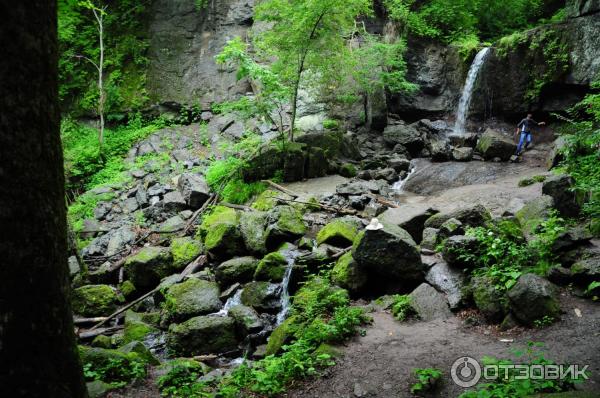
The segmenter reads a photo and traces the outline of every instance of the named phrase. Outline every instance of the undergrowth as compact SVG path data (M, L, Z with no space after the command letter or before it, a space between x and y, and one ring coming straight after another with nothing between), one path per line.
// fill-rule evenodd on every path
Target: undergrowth
M325 343L341 342L355 334L359 325L367 321L362 309L351 307L347 291L331 285L328 273L318 276L311 276L294 297L288 328L290 335L289 343L283 346L283 353L276 355L270 355L261 360L253 362L245 362L228 375L213 383L201 382L189 383L190 377L181 377L181 370L172 371L158 380L163 395L174 397L202 397L215 396L227 398L258 395L265 396L273 396L284 391L293 380L319 375L322 369L335 363L332 356L323 349L318 349ZM182 380L179 386L174 386L176 376Z

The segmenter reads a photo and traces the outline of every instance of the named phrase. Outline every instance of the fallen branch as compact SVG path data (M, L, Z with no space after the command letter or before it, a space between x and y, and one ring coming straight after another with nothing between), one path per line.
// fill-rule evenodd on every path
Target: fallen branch
M189 231L191 228L193 224L200 214L201 214L210 206L216 201L217 195L213 194L212 194L207 201L203 204L201 208L196 211L188 221L181 235L186 235Z
M272 197L279 201L295 203L303 204L318 207L323 210L340 214L352 215L356 215L358 211L349 209L337 208L329 206L314 202L308 202L290 199L286 199L277 197Z
M81 332L78 333L78 337L81 339L90 339L99 335L106 334L113 334L125 328L122 324L117 326L97 329L92 329Z
M238 210L247 211L254 211L254 209L248 206L240 205L233 204L225 202L221 202L220 205L230 208Z
M107 318L105 317L93 317L91 318L74 318L73 321L75 325L90 323L95 323L103 321Z
M332 256L331 257L332 259L336 259L351 251L352 247L351 245L350 247L343 249L338 252Z
M399 208L400 206L395 203L388 200L378 195L368 194L367 196L371 197L373 199L379 203L391 208Z
M269 180L262 180L261 182L267 183L268 185L277 190L290 196L294 199L298 198L299 196L300 195L284 187Z
M114 318L148 297L155 293L159 291L160 285L154 289L148 292L130 303L116 311L92 327L90 330L94 330L97 329L105 324L110 320ZM207 260L206 255L200 255L193 261L180 273L176 283L181 281L186 276L194 272L197 268L206 264Z

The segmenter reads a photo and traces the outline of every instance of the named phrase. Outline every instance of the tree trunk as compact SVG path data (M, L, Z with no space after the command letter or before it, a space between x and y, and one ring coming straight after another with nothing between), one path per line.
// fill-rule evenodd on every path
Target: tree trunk
M0 397L56 398L87 397L76 346L70 305L67 260L67 236L63 163L60 139L57 76L57 31L56 0L30 0L17 2L1 1L0 47L4 53L0 65L0 252L2 256L0 270Z

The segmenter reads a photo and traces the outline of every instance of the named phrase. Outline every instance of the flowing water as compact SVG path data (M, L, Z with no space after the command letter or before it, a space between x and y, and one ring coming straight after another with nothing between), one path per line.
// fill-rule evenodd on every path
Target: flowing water
M227 300L223 308L218 312L214 315L224 316L227 316L230 309L235 306L241 304L241 299L242 289L238 289L234 295Z
M396 194L400 194L404 193L403 188L405 184L414 173L416 171L416 167L412 161L410 167L410 168L408 173L404 179L399 180L392 185L392 189L397 192L396 193Z
M474 60L469 70L466 82L465 83L457 111L455 124L453 134L461 136L465 134L465 126L476 81L480 71L490 51L489 46L479 51Z
M289 311L290 299L288 287L292 272L293 267L295 260L298 255L298 252L294 250L287 250L283 252L283 253L287 261L287 265L284 276L283 280L281 283L281 309L276 318L276 326L280 325L286 318Z

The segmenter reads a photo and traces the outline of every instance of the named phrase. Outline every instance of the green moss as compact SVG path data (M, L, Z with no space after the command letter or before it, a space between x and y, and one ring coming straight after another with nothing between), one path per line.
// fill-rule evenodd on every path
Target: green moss
M302 218L302 214L296 209L290 206L280 206L278 214L277 227L281 230L291 234L300 236L306 234L306 227Z
M352 164L348 163L344 163L340 168L339 170L339 174L344 177L348 178L352 178L356 176L357 175L357 171L356 167Z
M520 180L518 184L519 187L524 187L532 185L536 183L540 183L545 181L547 177L543 175L537 175L530 178L525 178Z
M234 247L229 245L235 241L230 239L235 237L240 238L239 233L238 227L236 224L224 223L220 223L213 226L206 236L205 241L205 246L207 251L212 251L219 248L228 248L231 246L232 250Z
M181 269L188 265L192 261L199 256L202 252L202 246L200 242L189 237L180 237L172 240L170 247L174 265L176 269Z
M107 349L112 347L112 341L111 337L104 335L100 335L95 337L91 344L93 347L106 348L108 348Z
M318 245L326 243L342 247L346 247L351 246L358 233L358 230L355 226L341 220L334 220L321 229L317 235L317 243Z
M110 285L86 285L74 290L72 294L72 303L73 311L77 314L84 316L94 317L99 316L108 316L117 309L118 304L124 302L123 297L118 294Z
M351 252L345 254L338 260L331 273L332 281L338 285L353 291L360 290L367 283L367 275L354 260Z
M319 345L319 346L314 352L315 355L323 355L323 354L327 355L332 358L338 358L342 356L343 352L341 348L325 343L323 343Z
M274 252L266 255L259 263L256 269L254 276L255 280L261 280L275 282L279 282L283 280L287 264L287 261L283 254L279 252Z
M256 198L251 207L257 210L262 211L268 211L272 209L276 206L278 193L272 190L265 190Z
M293 316L287 319L277 327L273 331L270 336L267 343L266 351L265 355L274 355L278 353L286 342L293 337L294 324L297 319Z
M126 299L128 299L134 294L136 290L134 285L131 281L127 280L125 281L119 285L119 290L123 295Z
M228 207L222 206L216 206L209 214L204 217L202 223L199 228L199 232L201 237L205 237L216 224L225 223L236 224L239 220L239 214L233 209Z
M130 310L126 312L125 321L125 325L123 339L124 345L133 341L143 341L148 334L158 331L158 330L145 322L144 323L143 314L139 314Z

